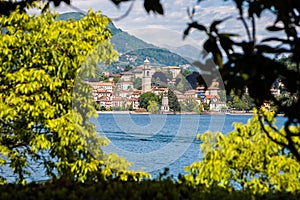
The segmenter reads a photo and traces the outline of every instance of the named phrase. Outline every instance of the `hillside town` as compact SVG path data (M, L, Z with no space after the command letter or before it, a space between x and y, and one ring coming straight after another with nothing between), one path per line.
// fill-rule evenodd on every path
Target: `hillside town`
M98 110L105 111L123 111L127 110L134 111L147 111L147 108L143 110L138 101L142 94L149 92L161 97L161 101L156 110L156 113L170 113L178 110L171 109L168 94L172 91L176 95L176 99L181 107L181 112L201 112L205 111L214 112L228 112L229 108L226 99L225 90L220 88L218 80L214 79L208 87L200 86L193 88L187 82L188 87L182 90L176 89L179 87L175 87L177 78L182 75L182 68L177 66L156 67L150 66L150 61L146 58L142 66L137 66L135 69L123 72L110 77L108 81L88 82L92 87L93 91L92 96L96 103ZM154 79L154 75L160 72L169 75L166 84L154 84L159 83L160 79ZM184 105L193 102L193 109L184 109ZM275 88L271 91L276 95L280 95L280 90ZM137 80L141 80L140 86L137 86L133 83ZM270 103L266 100L265 107L270 107ZM117 82L112 79L119 77ZM110 73L105 73L105 75L109 77Z

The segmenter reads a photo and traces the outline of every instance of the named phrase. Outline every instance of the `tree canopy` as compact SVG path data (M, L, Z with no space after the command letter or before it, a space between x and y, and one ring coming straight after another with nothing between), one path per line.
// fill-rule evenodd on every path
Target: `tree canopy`
M156 102L159 103L160 99L159 101L159 97L154 94L155 93L150 92L146 92L142 94L141 94L138 100L139 104L140 109L141 108L148 109L149 104L150 106L150 101L151 101L153 105L155 101Z
M186 168L189 173L185 178L193 185L204 185L209 188L215 186L221 186L230 191L238 189L246 190L250 191L254 194L265 194L269 192L287 191L292 192L299 191L300 187L300 177L299 175L300 165L292 154L283 147L269 140L268 136L262 130L258 115L256 114L253 118L249 120L247 124L238 123L234 123L234 130L226 135L219 132L216 133L208 132L198 136L202 142L200 146L204 155L202 160L194 163ZM263 125L268 132L275 137L279 135L269 125ZM268 120L275 122L274 113L268 113ZM286 134L283 128L280 131L282 135Z
M95 70L93 63L110 61L116 57L116 53L109 42L111 34L107 26L109 19L91 11L79 21L55 21L56 15L49 12L45 12L38 16L30 15L15 10L8 16L0 15L0 73L0 164L1 170L5 167L16 175L16 182L23 183L34 175L30 175L31 169L38 165L45 171L45 176L83 182L88 180L97 181L106 176L115 175L118 170L126 170L130 163L113 154L108 155L103 152L100 147L109 143L108 139L98 136L94 124L90 122L90 118L96 114L93 105L93 101L90 97L92 88L79 77L93 76ZM5 181L7 174L0 174L0 182ZM90 61L86 65L84 61Z
M173 90L169 89L168 92L168 103L170 110L174 112L175 114L175 112L179 112L181 111L180 102L179 104L178 99L176 95Z
M188 35L191 29L195 29L202 32L206 33L207 39L202 46L206 52L206 57L211 55L221 73L227 92L234 90L236 94L242 95L247 89L256 106L262 106L266 100L274 102L277 108L275 113L284 113L288 119L285 124L286 138L284 142L278 140L268 134L270 139L290 149L300 162L300 152L299 144L295 142L295 138L300 138L300 132L290 130L289 126L299 126L300 122L300 68L299 47L300 41L298 32L299 28L300 14L299 16L300 6L299 1L295 0L286 1L282 0L260 1L236 0L232 0L239 14L236 20L242 23L247 34L245 39L237 33L227 33L222 31L218 26L229 18L215 19L208 27L198 23L194 16L196 10L192 9L188 12L190 20L187 28L184 32L184 36ZM274 17L273 25L265 25L265 30L270 33L278 33L273 38L267 34L259 41L256 32L258 26L256 22L265 12L270 12ZM277 81L281 81L283 87L280 89L288 95L278 97L272 94L271 89ZM285 55L290 55L290 62L294 64L295 68L291 68L286 64L278 59ZM276 132L280 135L280 131Z

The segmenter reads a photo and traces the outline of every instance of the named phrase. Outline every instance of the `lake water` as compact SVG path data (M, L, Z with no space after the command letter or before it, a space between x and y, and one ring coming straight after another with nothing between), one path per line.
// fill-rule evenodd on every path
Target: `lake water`
M203 133L208 130L215 131L220 131L223 133L227 133L233 130L232 123L237 122L245 123L253 116L241 115L158 115L136 114L108 114L100 113L98 118L92 120L95 124L99 135L103 135L109 138L111 142L109 146L105 147L104 151L108 153L112 152L122 156L134 163L132 169L137 170L143 170L151 173L154 178L167 167L170 169L170 174L176 178L179 173L184 174L184 166L190 165L194 162L203 159L199 149L200 141L196 139L197 133ZM48 179L44 174L43 170L37 166L33 168L33 177L28 179L28 181L36 181ZM16 177L9 168L3 168L0 172L5 173L9 182L13 182ZM281 127L285 121L285 117L277 117L277 126Z
M132 169L139 170L143 170L151 173L154 178L167 166L170 170L170 174L176 178L179 173L184 174L184 167L202 158L199 147L200 141L196 139L197 133L203 133L208 130L214 131L220 131L223 133L227 133L233 130L232 122L240 122L245 123L253 116L245 115L158 115L136 114L100 114L98 118L94 122L99 133L109 138L111 142L109 146L103 149L108 153L113 152L124 157L128 160L134 163ZM277 117L277 126L282 126L284 122L284 117Z

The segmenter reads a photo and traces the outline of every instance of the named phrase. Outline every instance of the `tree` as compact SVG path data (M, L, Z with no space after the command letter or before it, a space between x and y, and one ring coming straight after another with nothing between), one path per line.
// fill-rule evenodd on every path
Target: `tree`
M238 19L243 25L247 34L247 39L240 38L238 33L225 33L220 30L218 26L229 18L218 19L212 22L209 27L199 24L195 18L195 9L189 10L189 17L191 21L184 33L185 37L189 34L190 30L195 29L206 33L207 39L202 46L207 53L206 57L211 55L221 73L228 94L233 89L237 95L242 95L247 88L251 97L257 107L261 106L267 100L271 101L277 106L276 113L284 113L288 119L285 125L286 137L284 142L277 140L268 133L269 139L288 148L297 158L300 162L300 148L299 144L294 142L296 138L300 138L300 132L292 132L289 127L294 125L298 126L300 122L300 83L300 59L299 36L298 32L300 17L299 13L300 9L300 3L296 0L286 1L282 0L262 1L233 0L238 14ZM265 25L265 30L270 33L278 33L273 38L268 34L259 41L256 34L257 26L256 22L265 12L270 12L274 17L273 25ZM282 82L285 90L289 95L279 98L273 95L270 90L279 79ZM281 62L277 59L286 54L290 55L290 61L289 65ZM289 67L292 62L294 67ZM225 56L227 61L222 60ZM280 131L276 132L280 135Z
M159 72L155 72L152 76L152 79L155 81L151 81L157 84L158 83L163 83L167 84L168 83L167 78L167 77L164 72L158 71Z
M181 111L186 112L195 112L199 113L201 112L200 108L200 104L193 98L190 98L186 99L184 101L180 102Z
M116 75L113 77L113 81L115 85L116 84L120 81L120 76Z
M151 101L150 99L149 104L147 107L148 112L153 113L157 112L158 110L159 112L159 107L157 102L152 100Z
M186 77L192 74L193 72L187 69L183 69L182 72L183 77ZM199 72L198 75L200 75Z
M132 84L133 82L133 87L138 90L141 90L142 88L142 78L141 78L137 77L139 78L134 78Z
M149 101L154 101L158 102L159 100L158 95L157 97L154 93L150 92L146 92L142 94L141 95L138 100L139 104L139 108L142 108L147 109L149 105Z
M26 8L34 6L39 2L43 2L39 0L26 0L14 1L8 0L6 1L1 1L0 4L0 15L8 15L19 7L20 11L26 11ZM145 8L148 13L152 11L155 13L163 14L164 13L163 8L160 2L160 0L145 0L144 5ZM53 3L55 7L59 6L62 2L68 4L66 5L71 5L71 0L46 0L45 3L42 8L42 11L49 7L50 3ZM129 0L111 0L114 4L118 6L121 3L131 1Z
M97 79L99 80L97 81L103 81L108 82L109 80L109 79L106 75L102 73L102 74L99 75Z
M170 110L174 112L174 113L176 112L180 112L181 110L180 103L179 105L178 99L176 95L173 90L169 89L168 92L168 103Z
M79 21L56 21L54 15L47 11L38 16L30 15L23 12L15 11L8 16L0 15L0 47L1 51L0 68L1 73L0 79L0 167L10 168L17 177L17 182L26 183L26 177L30 176L30 168L39 165L43 168L46 176L80 182L89 181L98 181L105 176L118 175L118 170L126 170L130 163L113 154L107 155L99 148L109 142L106 138L98 137L94 125L88 120L96 114L93 101L90 97L92 88L79 78L94 74L94 66L84 62L85 60L90 61L94 59L101 61L110 61L116 57L116 53L109 41L111 34L106 27L110 19L91 11ZM1 174L0 179L5 181L5 174Z
M232 92L228 97L228 101L227 103L230 108L232 108L242 110L252 110L254 107L255 106L253 100L248 96L250 95L244 94L240 97L241 96L236 95Z
M292 192L300 190L300 175L299 177L300 164L291 153L281 146L269 140L268 136L262 131L261 124L257 113L249 120L247 124L234 123L234 130L225 135L219 132L216 133L208 132L198 136L202 142L200 146L203 153L203 160L194 163L186 168L189 173L186 177L187 181L194 185L203 185L210 187L218 185L224 187L230 191L237 189L248 190L255 194L259 193L264 194L270 192L280 191L283 192L287 191ZM269 125L263 125L272 136L278 135ZM268 113L267 117L274 122L274 113ZM279 131L284 135L286 134L283 128Z
M124 72L129 71L130 71L134 68L132 66L128 64L128 65L125 66L124 71Z
M199 77L201 77L199 73L197 72L190 72L186 77L184 74L188 73L186 72L184 73L183 74L183 78L184 76L190 85L192 89L196 89L198 85L198 81ZM189 70L185 70L187 71Z

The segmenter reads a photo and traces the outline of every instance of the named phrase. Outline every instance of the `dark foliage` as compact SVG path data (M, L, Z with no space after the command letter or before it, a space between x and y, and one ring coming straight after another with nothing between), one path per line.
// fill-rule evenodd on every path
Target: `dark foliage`
M181 110L180 103L179 105L178 99L175 93L170 89L168 91L168 101L169 99L168 103L170 110L174 112L174 113L176 112L180 112Z
M299 199L299 194L292 194L285 192L270 193L266 195L253 195L248 191L241 191L241 190L229 192L226 189L216 186L210 189L198 186L195 188L184 183L180 184L178 182L174 182L169 179L165 179L163 180L157 180L136 182L130 181L125 182L116 180L110 180L97 183L84 183L84 184L62 181L51 182L42 184L33 183L25 186L12 184L0 186L0 199L4 200L13 199L42 199L46 200L55 199L57 200L62 199L66 200L73 199L138 199L142 200L149 199L175 199L195 199L199 200L216 199L226 199L230 200L241 199L247 200L254 199L258 200L263 199L272 199L276 200L283 199Z
M155 72L152 76L153 79L155 80L159 80L159 81L167 84L168 83L167 76L162 72Z
M196 88L198 84L198 82L201 82L200 79L201 76L200 75L198 72L193 72L193 73L187 76L186 75L186 80L187 80L193 89L197 89Z

